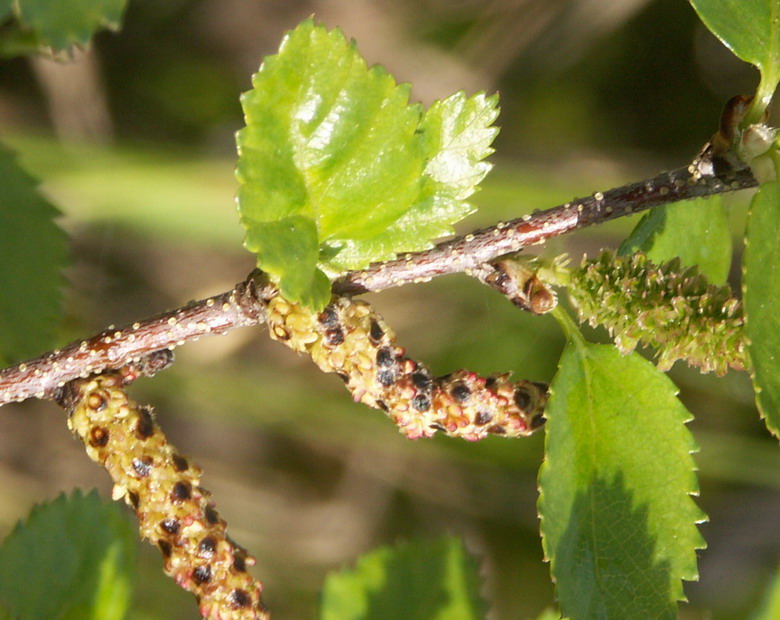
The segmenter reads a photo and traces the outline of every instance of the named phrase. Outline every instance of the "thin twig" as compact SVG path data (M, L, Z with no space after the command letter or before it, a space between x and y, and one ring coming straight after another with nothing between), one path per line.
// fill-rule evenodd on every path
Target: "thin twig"
M342 295L363 293L423 281L449 273L478 271L482 265L501 256L581 228L677 201L755 187L757 183L749 169L734 170L730 168L716 174L712 162L698 159L691 166L580 199L441 243L429 250L405 255L401 258L350 273L334 283L334 292ZM254 273L249 278L230 291L118 329L110 328L92 337L0 371L0 405L29 398L51 398L57 388L74 379L109 368L118 368L157 350L170 349L210 334L222 334L234 328L263 323L262 295L256 288Z

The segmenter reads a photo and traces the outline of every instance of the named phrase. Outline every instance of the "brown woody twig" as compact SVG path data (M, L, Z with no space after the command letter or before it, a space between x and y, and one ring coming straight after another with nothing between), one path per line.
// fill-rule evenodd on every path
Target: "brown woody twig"
M658 206L688 199L756 187L757 181L748 168L735 169L708 155L706 149L690 166L593 195L440 243L430 250L407 254L395 260L371 265L366 269L349 273L334 283L334 293L351 295L429 280L434 277L450 273L465 272L485 279L485 265L496 258L575 230ZM221 334L238 327L260 324L264 319L262 297L251 276L230 291L118 329L111 327L94 336L0 371L0 405L32 398L51 398L57 388L74 379L110 368L118 368L158 350L169 349L211 334Z

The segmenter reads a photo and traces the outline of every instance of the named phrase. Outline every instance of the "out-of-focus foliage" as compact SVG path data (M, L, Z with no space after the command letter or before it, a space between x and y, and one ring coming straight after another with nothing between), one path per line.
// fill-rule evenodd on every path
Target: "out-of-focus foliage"
M780 342L780 314L777 310L780 299L780 246L777 241L780 228L780 184L774 182L763 185L755 196L751 205L746 238L744 287L747 342L749 354L753 364L753 379L756 392L756 400L769 429L776 435L780 435Z
M54 220L59 211L37 191L35 181L20 167L15 156L7 148L0 146L0 176L2 183L0 190L0 287L5 292L0 297L0 363L26 359L53 345L59 323L65 279L63 275L68 250L66 236Z
M56 52L63 52L73 45L86 46L96 31L105 28L116 30L120 27L127 0L80 0L76 1L48 0L4 0L0 5L0 19L14 18L16 22L0 35L0 51L6 55L12 55L37 52L40 48L50 49Z
M102 501L95 491L86 495L77 490L69 496L61 495L52 502L35 507L24 523L20 522L4 541L0 550L0 616L4 613L10 618L23 618L27 620L49 620L56 617L65 620L81 620L87 618L106 620L122 620L126 615L132 589L136 539L134 529L115 503Z
M479 593L481 581L477 562L469 556L459 539L443 538L432 542L413 541L373 551L358 559L355 567L329 575L324 585L320 618L326 620L395 620L401 618L425 618L431 620L482 620L487 608Z

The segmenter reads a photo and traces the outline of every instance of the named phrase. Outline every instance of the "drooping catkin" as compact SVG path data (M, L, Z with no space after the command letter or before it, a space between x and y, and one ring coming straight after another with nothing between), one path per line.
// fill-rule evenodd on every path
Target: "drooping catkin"
M246 571L255 561L226 535L226 523L216 512L210 493L200 485L201 470L178 452L167 440L156 421L151 408L140 406L129 398L124 388L129 370L123 369L74 380L62 388L58 400L69 411L68 426L83 441L88 455L106 469L114 482L113 499L123 498L136 513L141 537L157 545L163 556L165 572L180 586L196 595L202 617L217 620L265 620L270 617L261 599L262 585Z

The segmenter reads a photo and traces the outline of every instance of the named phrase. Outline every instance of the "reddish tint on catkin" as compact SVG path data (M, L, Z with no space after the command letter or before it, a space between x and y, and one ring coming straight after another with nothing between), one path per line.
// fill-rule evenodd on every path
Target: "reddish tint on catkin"
M267 298L266 320L272 337L297 351L308 354L323 371L339 374L355 400L384 411L409 438L428 437L439 431L451 436L473 441L482 439L491 434L512 437L528 435L544 423L543 413L547 398L547 385L526 380L510 381L508 373L482 377L462 369L442 377L433 377L427 366L406 357L404 348L396 346L394 333L368 303L347 297L334 296L330 304L319 314L289 302L273 292Z
M255 561L226 535L226 523L217 514L209 492L200 486L200 469L178 453L167 441L149 408L140 406L128 398L123 386L134 374L135 370L126 368L70 382L62 389L58 401L70 412L68 426L84 443L89 457L104 466L114 481L113 499L124 498L137 515L141 537L152 541L162 551L165 571L176 583L196 596L202 617L218 620L268 619L269 615L261 599L262 586L245 569Z

